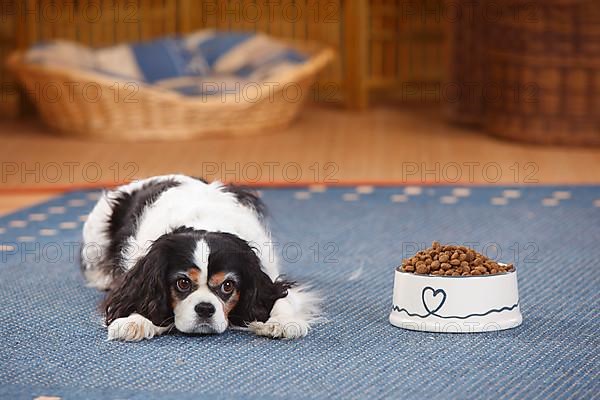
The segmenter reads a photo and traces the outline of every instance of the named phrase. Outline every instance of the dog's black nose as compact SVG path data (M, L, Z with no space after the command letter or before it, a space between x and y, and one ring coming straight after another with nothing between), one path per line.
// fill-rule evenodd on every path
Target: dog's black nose
M205 302L200 302L202 303L198 303L195 307L195 310L198 316L205 318L211 317L214 313L215 312L215 308L211 303Z

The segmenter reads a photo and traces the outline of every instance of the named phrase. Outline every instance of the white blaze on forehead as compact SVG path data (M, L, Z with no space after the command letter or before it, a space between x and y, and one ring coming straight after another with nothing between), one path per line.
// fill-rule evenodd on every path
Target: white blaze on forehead
M200 272L200 276L199 281L202 283L206 283L208 280L208 262L210 253L210 249L208 245L204 239L198 241L193 257L194 264L199 268Z
M208 287L208 261L210 253L210 249L205 240L199 240L193 254L193 262L199 270L198 284L198 288L185 297L182 301L178 302L174 308L175 320L175 325L178 330L189 333L193 332L200 333L216 332L221 333L227 328L228 324L224 311L222 303L215 293ZM195 306L201 303L209 303L214 306L215 312L209 320L199 324Z

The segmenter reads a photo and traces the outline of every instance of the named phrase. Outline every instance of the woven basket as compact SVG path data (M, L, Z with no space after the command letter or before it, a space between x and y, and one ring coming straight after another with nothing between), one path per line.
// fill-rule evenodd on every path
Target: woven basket
M80 137L115 140L182 139L212 135L249 135L287 126L298 113L314 82L316 74L334 58L334 51L316 44L304 43L294 46L309 56L308 61L288 73L277 76L269 80L278 83L265 86L251 85L245 86L239 95L231 93L201 97L191 97L146 85L121 81L97 73L65 67L47 66L25 63L23 52L17 51L8 58L8 65L22 83L39 110L42 118L48 125L62 133Z
M489 64L486 88L488 92L485 97L485 127L491 134L522 141L551 144L586 145L600 145L600 0L510 0L502 3L502 18L488 22L486 60Z

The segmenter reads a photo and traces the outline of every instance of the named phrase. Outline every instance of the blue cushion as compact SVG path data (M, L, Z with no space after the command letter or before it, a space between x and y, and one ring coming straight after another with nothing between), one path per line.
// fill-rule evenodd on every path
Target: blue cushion
M175 91L188 96L194 96L219 93L223 89L215 89L215 83L229 92L232 81L260 83L270 78L276 78L277 73L304 63L307 57L281 42L261 34L242 32L220 32L206 30L179 37L166 37L149 41L109 47L94 50L73 42L59 41L42 43L30 49L27 55L28 61L44 64L60 65L91 70L123 80L133 80ZM214 83L206 91L206 82Z
M151 83L164 79L187 75L189 72L186 67L189 56L185 54L185 50L181 46L180 41L175 39L161 39L158 40L133 44L131 48L146 82Z
M198 49L207 61L208 65L212 67L219 58L235 47L252 37L252 34L244 33L217 33L212 37L200 43Z

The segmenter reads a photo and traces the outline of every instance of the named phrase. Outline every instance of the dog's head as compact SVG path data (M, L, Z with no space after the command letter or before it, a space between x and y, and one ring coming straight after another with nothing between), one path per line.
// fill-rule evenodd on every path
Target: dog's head
M285 296L292 283L278 280L274 282L262 271L261 264L255 250L245 241L229 233L199 231L188 228L180 228L162 236L152 244L146 255L141 258L131 270L125 273L119 283L108 295L104 303L107 326L116 319L138 313L149 319L157 326L167 326L173 324L180 331L186 333L222 333L229 325L244 326L251 321L266 321L276 300Z

